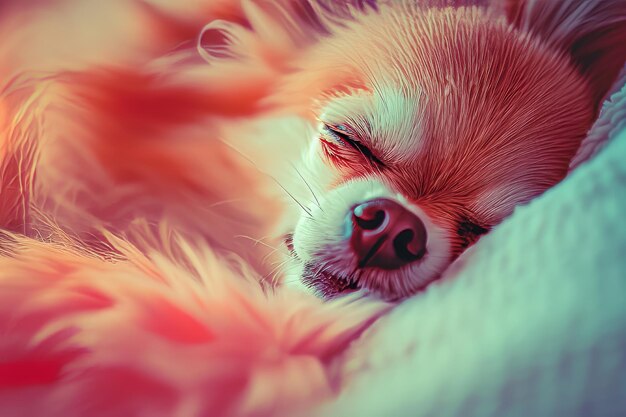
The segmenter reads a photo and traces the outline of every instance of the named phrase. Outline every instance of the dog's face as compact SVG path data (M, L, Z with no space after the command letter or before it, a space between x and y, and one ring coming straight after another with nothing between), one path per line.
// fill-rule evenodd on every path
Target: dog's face
M294 252L304 265L302 280L326 298L361 287L391 300L414 293L438 277L455 258L513 211L516 205L523 204L561 180L593 117L586 83L562 54L476 9L413 10L388 8L364 17L323 41L306 59L304 77L321 91L316 109L318 128L303 165L304 174L317 191L298 223L293 236Z

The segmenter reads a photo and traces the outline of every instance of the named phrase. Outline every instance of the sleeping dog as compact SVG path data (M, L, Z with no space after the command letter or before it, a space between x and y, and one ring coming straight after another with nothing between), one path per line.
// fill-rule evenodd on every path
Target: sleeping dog
M598 111L598 106L626 59L626 0L538 0L493 2L476 6L452 5L447 2L381 2L360 12L353 8L349 21L331 27L328 34L297 60L298 71L290 75L285 90L307 87L312 93L317 129L302 166L309 181L320 186L298 221L289 245L302 266L301 281L326 299L362 288L388 299L398 299L414 293L436 279L469 246L512 213L516 206L526 203L563 179L570 163Z

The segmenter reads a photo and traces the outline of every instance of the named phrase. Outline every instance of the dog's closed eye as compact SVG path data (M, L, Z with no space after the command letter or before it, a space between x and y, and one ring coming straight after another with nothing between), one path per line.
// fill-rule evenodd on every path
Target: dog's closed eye
M342 152L337 150L337 146L354 151L360 156L366 159L368 162L373 163L380 167L384 167L386 165L371 151L372 150L356 137L356 135L345 125L341 124L335 125L324 123L322 133L322 142L331 152L335 157L341 157Z

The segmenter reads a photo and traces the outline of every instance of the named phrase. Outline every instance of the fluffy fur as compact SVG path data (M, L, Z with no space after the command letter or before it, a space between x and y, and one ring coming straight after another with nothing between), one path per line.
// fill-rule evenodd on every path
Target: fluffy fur
M40 243L26 238L5 235L2 240L3 256L0 269L0 319L3 338L0 348L0 408L3 414L13 416L145 416L277 415L330 396L336 387L329 363L375 318L382 305L324 305L311 296L298 292L265 293L256 283L257 277L246 265L228 266L204 243L195 244L179 237L138 248L111 236L110 244L124 257L106 262L93 254L78 253L56 245ZM342 320L335 319L338 309L342 309Z
M333 395L337 382L331 367L338 356L387 306L376 302L325 304L313 296L288 289L274 295L273 281L280 280L283 257L276 235L277 216L286 206L282 190L270 179L259 175L253 164L224 140L224 132L236 132L242 118L259 114L259 102L275 80L275 73L258 65L213 69L196 53L196 37L206 22L223 16L240 23L247 21L240 5L233 2L159 4L117 1L97 6L88 0L42 4L3 3L2 88L0 123L2 254L0 272L0 414L15 416L104 416L275 415Z
M550 136L562 131L579 141L591 120L605 84L585 84L585 74L596 74L593 66L580 73L562 52L577 45L578 39L560 37L544 45L529 34L541 35L549 2L530 2L526 9L509 2L492 5L492 11L446 9L444 19L425 9L371 2L289 1L120 1L57 0L52 2L2 2L0 16L2 93L0 99L0 225L3 230L0 246L0 411L10 416L153 416L286 415L337 394L345 382L337 367L342 351L389 306L371 299L345 299L327 303L288 287L274 288L290 269L279 247L281 234L293 231L291 219L300 210L281 186L306 207L315 207L310 193L331 197L345 176L357 181L353 167L329 165L320 155L313 119L325 108L325 117L355 105L328 100L351 92L367 93L369 100L357 104L372 112L387 112L381 92L401 110L420 110L409 117L426 117L425 131L416 132L413 118L389 127L383 119L372 127L399 135L384 151L399 160L408 146L400 137L408 133L443 135L436 123L453 123L454 131L481 126L478 138L501 127L488 118L451 120L445 106L468 107L461 94L454 100L433 100L427 117L421 113L423 98L415 96L416 79L393 70L396 66L375 68L366 58L370 53L398 63L407 57L370 38L371 51L361 57L363 38L353 39L352 30L385 29L376 19L393 24L391 39L409 30L405 15L414 17L429 43L410 46L426 54L446 39L429 34L429 25L437 23L441 34L464 33L463 24L485 29L485 52L513 41L529 53L501 59L536 61L549 81L528 91L528 101L556 102L582 122L564 125L544 115L562 114L545 103L539 114L542 125L522 125L512 116L510 135L520 134L533 144L533 127ZM623 45L617 26L621 2L591 2L598 10L573 1L581 14L564 33L571 33L585 21L585 32L602 50ZM443 253L425 281L372 286L381 293L409 293L422 286L449 263L450 231L442 205L447 201L416 206L429 222L431 241ZM456 59L476 60L461 49L458 56L439 55L439 68L450 67L451 94L472 88ZM390 176L389 184L409 205L417 186L401 175L420 175L408 169ZM560 137L567 149L564 167L522 199L532 197L562 177L576 146ZM424 79L436 75L437 68L403 62ZM519 201L500 197L502 217ZM277 164L276 148L290 161L305 160L301 165ZM527 11L509 28L504 16L519 16L518 9ZM467 173L451 171L457 180L474 178ZM483 101L485 114L497 113L497 108ZM497 100L507 100L501 91L489 88ZM384 89L411 80L401 91ZM487 83L492 79L479 72L472 74ZM375 77L377 90L363 89ZM280 186L269 176L259 175L258 168L277 178ZM307 254L298 238L298 253Z

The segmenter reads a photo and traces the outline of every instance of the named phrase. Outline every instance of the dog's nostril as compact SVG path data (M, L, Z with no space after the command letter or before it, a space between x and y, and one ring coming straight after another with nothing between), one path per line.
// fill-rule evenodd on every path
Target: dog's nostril
M412 262L422 259L426 253L427 234L425 226L418 216L398 202L387 198L377 198L360 204L352 209L350 218L349 227L350 244L353 252L357 259L359 268L376 267L389 270L399 268Z
M373 210L369 207L365 207L362 205L356 207L353 212L354 216L354 219L358 226L365 230L374 230L378 228L382 225L385 220L386 215L383 210Z
M426 251L423 245L416 236L414 231L410 229L405 229L398 234L393 240L393 244L396 255L402 260L408 262L410 262L421 259Z

